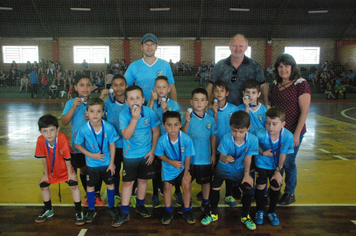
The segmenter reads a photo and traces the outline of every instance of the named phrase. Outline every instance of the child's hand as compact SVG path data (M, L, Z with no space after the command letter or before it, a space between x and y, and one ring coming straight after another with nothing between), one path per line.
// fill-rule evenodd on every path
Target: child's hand
M103 101L104 99L104 98L108 96L109 92L109 90L107 89L103 89L101 92L100 97Z
M272 157L273 156L272 149L269 149L262 152L263 157L264 156L271 156Z
M180 169L183 165L182 161L178 161L174 160L175 161L172 161L171 165L178 169Z
M116 167L115 164L110 164L107 169L106 172L111 171L111 175L112 177L115 173L115 171Z
M137 106L138 107L132 108L132 118L139 119L140 117L141 111L141 107Z
M191 113L190 112L186 112L186 115L185 113L184 117L186 121L186 122L190 123L191 119Z
M250 100L248 97L247 99L245 95L243 98L243 102L245 106L245 107L249 107Z
M45 182L49 183L48 175L44 174L40 177L39 184L43 182Z
M279 184L279 186L281 186L283 181L283 178L280 172L276 171L275 171L271 179L270 178L270 183L274 178Z
M77 176L75 173L71 172L69 173L68 174L68 182L73 181L78 181Z
M152 90L151 91L151 98L152 100L156 100L158 98L157 93Z
M223 163L227 164L233 161L235 159L230 155L220 155L220 158Z
M83 119L84 117L84 120L88 121L89 119L87 112L87 110L84 114Z
M101 161L105 160L105 154L101 154L101 152L97 152L99 153L91 153L90 157L96 160L103 160Z
M153 162L155 156L153 151L149 151L151 152L148 152L146 156L144 157L145 159L148 158L146 162L146 165L151 165Z
M241 183L242 184L245 182L249 184L251 186L253 186L253 179L249 174L245 174Z
M164 112L168 111L167 110L167 102L161 101L161 107Z
M183 179L183 180L189 182L187 183L191 183L191 179L192 179L190 172L189 171L185 173L184 172Z
M73 103L72 108L77 109L78 106L82 104L82 102L81 98L77 97L77 98L73 100Z
M214 115L218 113L218 107L219 109L218 104L218 102L214 102L212 106L213 112L214 110Z
M210 162L212 165L214 167L216 163L216 159L215 155L212 155L210 161Z

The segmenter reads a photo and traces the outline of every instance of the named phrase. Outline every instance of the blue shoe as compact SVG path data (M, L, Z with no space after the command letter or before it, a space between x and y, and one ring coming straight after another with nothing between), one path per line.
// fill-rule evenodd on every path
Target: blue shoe
M259 211L257 212L256 213L255 218L255 222L257 225L261 225L263 224L264 216L267 214L263 211Z
M152 202L153 208L160 208L161 207L161 203L159 199L158 195L153 195L152 198Z
M176 204L179 206L182 206L183 203L182 194L180 191L178 194L174 193L174 195L173 195L176 200Z
M224 199L226 204L227 204L231 207L237 207L237 204L235 200L232 196L226 196L228 197L224 197L226 198Z
M280 225L279 224L279 218L277 214L275 213L268 213L268 215L267 215L269 219L271 225L276 226Z

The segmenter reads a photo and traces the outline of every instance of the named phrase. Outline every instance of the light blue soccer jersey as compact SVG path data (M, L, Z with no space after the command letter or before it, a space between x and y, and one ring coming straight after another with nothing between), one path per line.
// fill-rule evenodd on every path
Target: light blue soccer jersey
M280 153L283 154L289 154L294 153L294 138L292 133L283 127L282 129L280 147ZM276 168L277 164L274 157L272 156L267 156L257 155L256 158L256 166L263 169L268 169L272 170ZM259 143L259 147L264 151L268 150L272 148L268 137L268 133L266 129L262 129L257 132L257 136ZM279 143L279 139L273 142L272 140L273 150L277 150ZM279 157L278 155L278 159L279 161Z
M246 132L245 141L240 145L236 144L233 136L231 132L225 135L224 135L218 147L218 151L222 154L226 155L230 155L235 158L235 162L226 164L227 163L224 163L219 160L219 164L223 165L229 172L233 173L237 170L243 168L244 168L244 159L246 155L257 155L258 153L258 140L256 136L248 132Z
M232 114L238 110L236 105L230 103L226 103L224 107L223 108L219 108L217 118L217 127L216 142L217 146L219 145L224 135L230 132L231 132L230 124L229 124ZM209 114L214 117L214 113L213 109L209 109Z
M123 152L124 158L141 158L145 156L152 148L152 128L158 126L160 122L157 116L154 111L150 108L142 105L143 113L143 117L141 116L138 121L134 132L132 136L129 140L124 139L124 143ZM129 107L128 107L121 111L119 118L120 126L120 130L127 128L132 118L131 112Z
M84 117L85 116L86 108L87 108L86 104L82 103L82 104L77 107L77 108L74 112L73 116L71 120L71 141L72 147L75 153L80 153L79 151L75 149L74 145L74 141L78 131L83 125L87 122ZM63 116L68 113L68 111L72 108L73 104L73 102L75 98L73 98L66 102L65 108L64 109L62 115Z
M212 154L210 136L212 135L216 135L217 132L216 127L215 119L209 114L204 112L203 118L200 118L193 113L191 113L191 121L189 125L188 131L188 135L192 138L196 154L191 159L191 164L198 165L209 165L211 160L211 152ZM184 116L182 120L182 125L184 125L186 121Z
M96 160L85 155L86 161L87 166L91 167L95 167L108 166L110 163L110 149L109 144L115 142L119 137L114 127L109 123L103 120L104 128L104 135L103 134L103 128L98 134L97 132L95 137L91 127L90 127L89 121L81 127L78 131L78 133L75 139L75 144L81 145L81 144L85 143L84 148L88 151L92 153L98 153L101 151L99 146L103 141L102 153L105 154L105 160ZM104 141L101 140L104 136Z
M267 110L266 106L260 103L259 102L257 109L254 111L251 110L251 108L249 108L250 122L251 129L248 131L256 135L258 130L265 128L266 121L266 117L265 112L266 114ZM238 110L242 110L245 111L245 104L241 104L238 106Z
M155 152L155 156L160 156L164 155L171 160L175 160L182 161L183 165L179 170L170 164L162 161L162 181L169 181L175 179L184 170L185 166L185 157L190 157L196 154L195 152L192 139L188 135L181 131L180 132L180 139L178 139L174 142L170 142L168 138L168 134L163 135L159 138ZM178 157L179 149L180 145L180 155ZM180 144L179 143L180 140Z
M119 115L123 109L127 108L129 106L125 103L121 104L118 102L117 101L113 102L109 99L108 99L104 101L105 103L105 109L107 120L108 122L114 126L120 138L115 142L115 147L118 148L123 148L123 138L122 133L120 127L119 119Z
M158 103L157 100L155 100L153 105L153 109L156 114L160 120L161 124L160 125L160 134L161 136L167 133L165 129L163 127L163 110ZM167 103L167 111L175 111L181 113L180 110L179 103L173 100L168 98Z

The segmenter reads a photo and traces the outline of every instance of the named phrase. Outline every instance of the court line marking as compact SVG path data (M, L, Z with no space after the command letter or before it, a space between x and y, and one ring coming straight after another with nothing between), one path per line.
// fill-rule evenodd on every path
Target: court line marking
M329 154L332 153L324 149L319 148L319 150L325 153Z
M81 230L78 235L79 236L84 236L86 233L88 229L81 229Z
M352 220L350 221L356 225L356 220Z
M348 110L356 109L356 107L352 107L354 108L349 108L342 111L341 110L341 115L345 117L346 118L353 120L355 120L356 122L356 118L351 117L345 114L345 112L350 111Z
M334 157L335 157L342 160L347 161L348 161L348 159L338 155L334 155Z
M355 124L350 123L343 121L342 121L335 119L324 116L311 113L309 113L308 116L310 115L314 116L318 116L329 120L335 121L346 124L347 125L356 126Z

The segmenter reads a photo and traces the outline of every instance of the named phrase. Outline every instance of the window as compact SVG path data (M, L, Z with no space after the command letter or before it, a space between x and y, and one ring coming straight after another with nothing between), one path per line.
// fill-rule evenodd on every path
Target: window
M222 59L228 58L227 57L231 54L230 50L228 46L216 46L215 49L215 63L216 63ZM249 45L245 53L245 54L247 57L251 57L251 48Z
M39 62L38 51L38 46L3 46L2 48L3 58L3 62L6 63L12 63L12 61L16 61L16 63L27 63L28 60L32 63L35 61Z
M158 46L157 50L156 51L155 56L159 58L167 61L168 63L171 58L172 60L172 62L175 63L180 60L180 46Z
M84 59L89 63L95 64L96 63L109 63L110 59L109 46L74 46L73 49L74 59L74 63L82 63Z
M320 58L320 47L285 47L285 48L284 52L289 54L293 56L297 63L298 64L319 64Z

